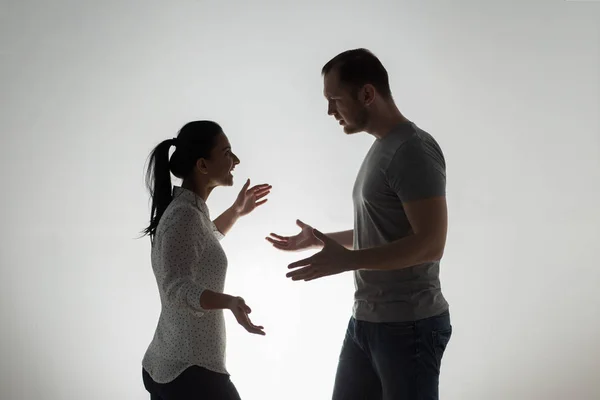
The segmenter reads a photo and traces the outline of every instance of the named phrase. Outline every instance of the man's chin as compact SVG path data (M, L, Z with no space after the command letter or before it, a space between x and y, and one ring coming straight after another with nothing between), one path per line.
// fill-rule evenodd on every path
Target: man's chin
M359 132L362 130L355 128L357 127L350 126L346 126L346 124L343 128L344 133L350 135L350 134L354 134Z

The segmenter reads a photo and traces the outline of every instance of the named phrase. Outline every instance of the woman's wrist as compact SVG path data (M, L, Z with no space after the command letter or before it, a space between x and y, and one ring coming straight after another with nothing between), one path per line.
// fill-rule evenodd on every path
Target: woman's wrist
M207 289L202 292L202 294L200 297L200 304L202 308L207 310L214 309L231 309L233 306L235 301L235 297L222 293L215 292Z

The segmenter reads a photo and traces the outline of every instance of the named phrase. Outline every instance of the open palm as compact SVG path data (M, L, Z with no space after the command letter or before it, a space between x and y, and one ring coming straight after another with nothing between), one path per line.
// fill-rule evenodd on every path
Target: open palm
M234 298L230 308L234 316L239 324L243 327L250 333L262 335L265 335L264 328L263 326L258 326L252 323L248 315L251 313L251 308L247 306L243 298L239 297Z
M317 239L315 237L312 232L313 228L299 220L295 221L301 229L301 232L293 236L283 236L273 233L270 234L270 236L266 238L276 248L285 251L298 251L321 247L322 243Z
M270 193L272 186L268 184L263 184L257 185L249 189L250 179L248 179L239 193L234 204L234 207L237 213L241 216L245 216L261 205L267 202L268 199L262 199Z

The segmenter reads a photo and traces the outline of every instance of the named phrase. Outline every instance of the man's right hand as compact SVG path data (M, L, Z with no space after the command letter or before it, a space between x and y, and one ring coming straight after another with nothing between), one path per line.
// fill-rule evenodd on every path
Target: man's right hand
M264 327L255 325L249 319L248 315L251 311L250 307L246 305L244 299L240 297L232 297L229 304L228 303L228 308L231 310L237 321L237 322L249 332L254 334L265 335Z
M266 240L272 243L275 248L286 251L295 251L306 250L315 248L319 248L323 245L312 233L313 228L299 220L295 222L301 228L301 232L293 236L283 236L271 233L269 237L266 237Z

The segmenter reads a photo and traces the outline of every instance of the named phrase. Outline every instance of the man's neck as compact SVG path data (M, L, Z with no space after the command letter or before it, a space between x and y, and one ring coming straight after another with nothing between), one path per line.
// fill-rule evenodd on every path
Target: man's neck
M402 114L394 104L390 104L376 116L375 115L368 127L365 131L378 139L381 139L391 132L393 128L402 123L410 121L405 117Z

